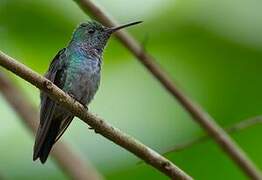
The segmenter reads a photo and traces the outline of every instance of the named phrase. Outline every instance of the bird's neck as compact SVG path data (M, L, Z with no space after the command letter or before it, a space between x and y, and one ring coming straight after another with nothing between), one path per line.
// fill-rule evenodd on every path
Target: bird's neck
M89 56L100 59L102 55L102 50L97 49L93 47L88 43L84 42L71 41L68 47L71 51L72 52L79 53L83 55L84 56Z

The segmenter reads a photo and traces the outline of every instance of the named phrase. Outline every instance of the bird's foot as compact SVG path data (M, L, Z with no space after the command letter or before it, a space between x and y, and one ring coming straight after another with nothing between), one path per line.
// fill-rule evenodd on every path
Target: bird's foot
M74 95L70 93L67 94L72 98L73 98L74 102L76 102L77 101Z
M79 102L84 106L84 108L88 111L89 110L86 104L84 103Z
M81 102L77 101L76 97L72 94L70 93L68 93L69 96L74 99L74 103L77 102L78 102L83 105L86 110L88 111L88 108L86 104Z

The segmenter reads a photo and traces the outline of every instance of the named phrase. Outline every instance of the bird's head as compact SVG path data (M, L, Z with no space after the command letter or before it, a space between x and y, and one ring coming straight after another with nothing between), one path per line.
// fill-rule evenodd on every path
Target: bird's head
M99 23L95 21L91 21L89 22L80 24L74 32L73 35L73 41L77 43L83 43L87 44L90 48L96 49L98 52L102 52L102 51L105 46L107 42L107 41L112 34L118 30L122 29L123 28L141 23L141 21L130 23L116 27L106 27Z

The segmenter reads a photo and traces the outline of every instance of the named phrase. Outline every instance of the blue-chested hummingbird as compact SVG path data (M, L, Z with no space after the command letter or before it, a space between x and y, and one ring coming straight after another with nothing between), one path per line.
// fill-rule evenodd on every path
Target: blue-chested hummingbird
M113 33L118 30L136 24L141 23L141 21L131 23L116 27L106 27L95 21L92 21L80 24L74 32L72 38L67 47L59 51L52 61L45 76L48 79L76 100L85 106L87 106L93 98L100 84L100 74L103 50L108 40ZM41 91L40 96L41 100L40 117L40 122L36 136L34 148L33 160L39 158L42 163L46 161L53 145L62 135L71 122L74 117L75 116L48 97L48 95Z

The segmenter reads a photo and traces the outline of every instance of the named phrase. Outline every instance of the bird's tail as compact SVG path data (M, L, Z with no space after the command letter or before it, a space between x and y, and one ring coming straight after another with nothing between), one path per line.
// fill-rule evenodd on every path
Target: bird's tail
M36 137L36 139L34 147L34 151L33 160L36 160L38 157L42 163L45 163L52 148L52 147L55 143L63 134L69 125L72 121L74 116L70 115L65 115L66 114L63 115L51 120L51 124L46 125L48 126L39 127Z
M41 128L39 128L37 134L35 143L34 150L33 160L36 160L38 157L42 163L45 163L51 150L53 145L55 142L59 132L59 129L61 121L57 120L59 119L53 119L51 123L45 136L44 138L43 135L41 132Z

